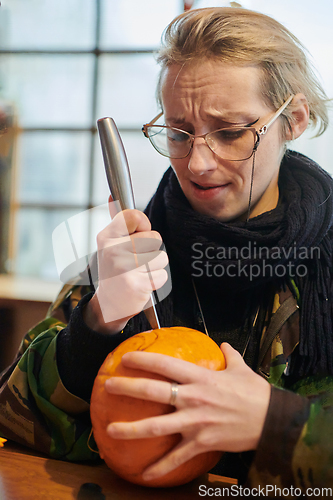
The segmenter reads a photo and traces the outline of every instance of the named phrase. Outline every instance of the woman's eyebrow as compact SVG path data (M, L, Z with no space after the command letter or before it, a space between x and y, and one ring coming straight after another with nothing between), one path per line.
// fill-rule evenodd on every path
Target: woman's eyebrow
M165 113L164 116L165 121L171 122L175 124L181 124L186 122L185 118L180 117L176 117L170 116L172 117L166 117Z
M256 118L255 120L250 123L243 123L245 122L241 120L237 121L230 121L230 119L223 117L216 117L217 120L224 123L231 127L235 126L248 127L252 126L260 120L260 117Z
M186 124L186 120L182 118L179 118L171 117L167 120L165 120L165 122L168 121L170 124L170 121L173 125L174 126L180 126ZM244 125L240 123L229 122L225 120L221 119L226 123L229 123L230 125L228 126L237 126L250 127L256 123L260 120L260 117L259 117L252 122Z

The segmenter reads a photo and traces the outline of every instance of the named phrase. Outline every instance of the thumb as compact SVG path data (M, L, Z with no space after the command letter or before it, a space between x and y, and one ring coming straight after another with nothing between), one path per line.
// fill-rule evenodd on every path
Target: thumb
M110 231L109 236L113 238L127 237L133 234L151 230L151 225L149 220L147 216L142 212L138 210L134 209L127 209L116 214L112 221L110 225ZM161 240L161 237L157 238L153 233L152 238Z
M231 369L241 365L245 363L240 353L236 350L229 344L225 342L223 343L222 343L220 347L222 352L225 357L226 367L227 368Z

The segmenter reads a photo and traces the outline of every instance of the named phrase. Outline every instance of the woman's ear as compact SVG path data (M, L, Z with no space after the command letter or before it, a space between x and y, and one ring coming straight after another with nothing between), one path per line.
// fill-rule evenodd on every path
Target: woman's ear
M309 119L309 107L308 102L304 94L299 93L294 96L290 106L291 118L290 122L291 130L289 129L287 130L286 137L287 140L293 140L298 138L306 129L308 125Z

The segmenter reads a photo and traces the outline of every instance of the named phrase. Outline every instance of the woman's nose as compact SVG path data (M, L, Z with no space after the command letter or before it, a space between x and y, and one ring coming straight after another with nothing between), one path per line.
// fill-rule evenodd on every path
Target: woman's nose
M202 175L209 171L215 170L217 167L217 160L216 156L210 149L203 138L196 138L193 143L192 150L190 154L188 164L188 168L193 174L198 175Z

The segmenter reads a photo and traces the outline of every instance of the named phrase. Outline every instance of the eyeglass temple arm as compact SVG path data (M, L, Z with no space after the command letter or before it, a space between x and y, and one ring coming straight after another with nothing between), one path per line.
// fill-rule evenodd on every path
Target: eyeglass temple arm
M142 131L143 131L145 136L148 137L147 131L147 127L152 125L163 115L163 111L162 111L150 122L144 125L143 124Z
M152 121L148 123L147 126L152 125L162 116L164 112L162 111L154 118L152 119L154 120L150 120Z
M267 131L268 129L282 113L292 100L294 96L293 93L285 102L275 113L269 121L269 122L259 129L259 133L260 135L264 135Z

